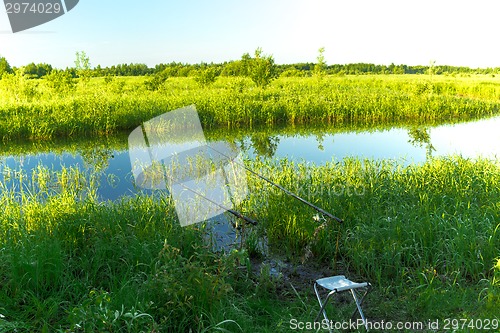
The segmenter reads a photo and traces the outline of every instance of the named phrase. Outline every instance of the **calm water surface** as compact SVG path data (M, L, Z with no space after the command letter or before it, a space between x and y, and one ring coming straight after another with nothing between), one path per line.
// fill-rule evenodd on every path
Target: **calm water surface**
M275 156L287 158L298 161L302 160L322 164L333 159L338 160L349 157L376 159L391 159L402 161L406 164L425 162L428 157L448 156L456 154L468 158L474 158L481 157L495 159L500 158L500 117L490 119L452 125L445 125L428 128L415 128L411 129L399 128L393 128L388 130L326 134L322 137L314 136L277 136ZM252 146L248 151L249 155L253 157L257 154Z
M289 129L272 133L258 132L231 139L238 145L246 157L252 159L258 156L278 159L283 158L320 164L349 157L376 159L393 159L405 164L422 163L431 157L446 156L456 154L469 158L481 157L498 160L500 156L500 117L457 124L432 127L412 127L406 128L398 127L382 130L360 131L328 131L311 134L294 134ZM58 171L63 167L75 167L92 172L98 172L100 178L98 194L102 200L114 200L124 195L134 195L138 190L134 187L126 140L126 137L120 148L106 148L96 144L96 148L88 148L94 146L87 143L84 147L56 153L46 152L9 153L9 147L3 147L2 151L7 152L0 155L0 180L5 184L4 188L16 187L15 180L3 181L3 174L8 170L22 170L29 175L39 164Z

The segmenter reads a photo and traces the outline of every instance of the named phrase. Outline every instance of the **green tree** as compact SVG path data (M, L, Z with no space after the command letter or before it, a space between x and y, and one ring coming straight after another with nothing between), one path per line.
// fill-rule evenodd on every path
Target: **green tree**
M318 51L317 62L314 67L314 75L320 77L325 75L326 73L326 69L327 67L324 55L325 48L323 47L321 47Z
M72 77L70 73L66 71L58 70L53 70L43 78L46 80L48 86L52 89L54 93L59 95L63 95L73 90L74 86L74 82Z
M29 64L25 66L24 65L25 75L28 76L30 78L38 78L38 73L37 75L38 70L36 65L33 62Z
M12 69L9 64L5 57L0 57L0 80L4 74L12 73Z
M34 64L33 62L24 67L25 69L25 75L26 75L30 78L40 78L48 74L52 71L52 66L48 64L40 63L38 64Z
M167 80L169 76L169 68L167 67L162 71L155 74L151 79L147 80L144 82L146 89L152 91L156 91L160 89Z
M248 68L249 76L256 85L260 87L264 87L268 85L271 81L277 77L277 72L273 57L270 55L262 55L262 48L257 48L255 52L255 57L244 61L248 61Z
M249 63L251 60L250 54L246 53L242 56L242 60L231 61L227 63L223 64L223 68L221 74L221 76L248 76L248 71Z
M436 150L434 146L432 145L429 130L426 128L415 127L408 130L408 135L410 139L408 142L417 147L424 147L425 144L426 152L426 156L428 160L432 157L432 152Z
M194 79L197 82L202 86L208 86L214 83L218 77L217 68L211 66L204 69L202 69L198 70Z
M49 64L41 63L37 65L37 74L39 78L43 77L48 74L53 70L52 66Z
M432 80L434 74L436 74L436 68L435 64L436 62L435 60L431 60L429 64L428 71L428 73L431 77Z
M89 58L84 51L80 51L82 52L76 52L75 67L78 77L82 78L85 81L89 79L91 75L91 66Z
M280 139L276 136L270 136L264 133L253 134L250 138L251 145L255 151L259 156L271 158L275 155Z
M240 75L243 76L249 76L250 72L250 65L252 61L252 59L249 53L244 53L246 54L243 54L241 59L240 62ZM256 54L258 50L262 51L260 49L256 49Z

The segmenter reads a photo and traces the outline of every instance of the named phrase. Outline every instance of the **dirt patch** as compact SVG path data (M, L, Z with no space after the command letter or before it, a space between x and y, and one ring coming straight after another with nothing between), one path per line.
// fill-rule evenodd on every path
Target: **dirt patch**
M287 288L291 285L298 291L312 291L314 283L317 279L334 275L340 275L345 273L337 271L335 271L327 267L312 263L293 263L285 259L270 257L272 258L258 259L251 259L253 273L258 277L260 277L262 273L268 271L268 273L272 278L280 280L283 287Z

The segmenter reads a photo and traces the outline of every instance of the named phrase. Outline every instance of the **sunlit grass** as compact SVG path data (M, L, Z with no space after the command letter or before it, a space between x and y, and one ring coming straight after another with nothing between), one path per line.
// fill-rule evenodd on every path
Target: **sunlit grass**
M260 226L246 228L247 244L232 253L213 253L203 239L202 225L180 228L171 200L161 195L143 195L114 202L100 202L91 194L93 184L86 175L76 169L64 169L57 173L40 167L30 179L11 170L11 176L22 182L16 192L2 184L0 202L4 210L0 222L0 328L5 332L58 331L118 331L126 326L130 332L154 331L184 332L209 330L219 326L232 331L288 331L290 317L311 321L316 314L317 305L311 290L297 293L283 280L273 276L263 266L260 277L252 273L249 255L257 258L260 250L254 243L266 239L272 254L283 256L294 265L312 263L371 282L375 288L373 298L366 301L367 315L388 320L401 320L462 317L493 318L500 303L498 259L500 255L500 167L496 161L453 158L431 160L421 165L404 166L396 162L349 159L317 166L283 160L246 162L249 166L317 205L344 219L343 225L332 221L324 223L312 219L315 211L254 178L249 178L250 196L238 209L260 221ZM380 304L373 299L385 300Z
M55 137L70 137L98 135L105 135L135 128L145 121L171 110L193 104L197 107L204 128L220 127L231 128L285 124L293 125L310 124L350 125L354 123L361 124L380 124L407 121L447 121L488 116L499 112L500 86L498 79L487 77L458 78L418 75L390 76L355 76L316 78L280 78L264 89L256 87L248 78L220 78L212 85L203 88L192 78L169 78L157 92L145 89L144 78L116 78L109 82L99 77L85 83L80 81L71 91L55 91L42 80L25 80L20 83L0 79L0 136L4 139L49 139ZM10 85L20 85L19 89L13 89Z

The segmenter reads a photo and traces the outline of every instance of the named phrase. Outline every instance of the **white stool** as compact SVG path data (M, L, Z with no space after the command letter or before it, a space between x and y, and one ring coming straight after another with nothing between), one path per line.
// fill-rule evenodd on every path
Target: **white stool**
M365 297L371 289L371 284L367 282L359 283L354 282L341 275L328 277L316 280L314 284L314 289L320 305L320 310L315 320L316 322L322 313L326 321L329 322L325 309L329 299L334 294L349 290L351 293L355 301L357 309L362 319L366 329L368 332L368 326L361 307L363 301ZM323 302L318 291L318 285L330 291ZM355 289L364 289L364 293L360 298ZM352 316L353 318L356 313L356 309Z

